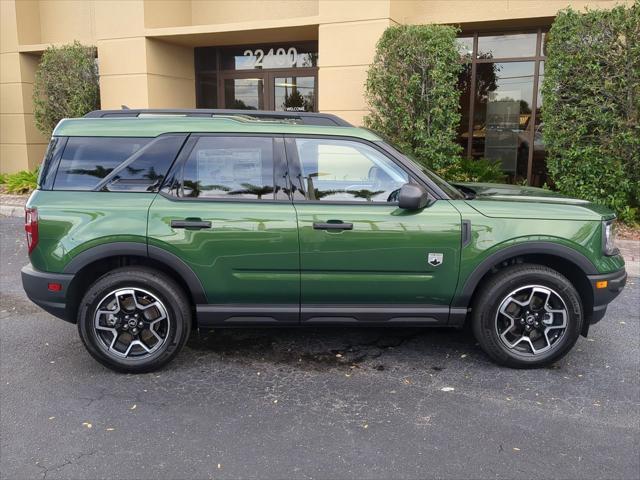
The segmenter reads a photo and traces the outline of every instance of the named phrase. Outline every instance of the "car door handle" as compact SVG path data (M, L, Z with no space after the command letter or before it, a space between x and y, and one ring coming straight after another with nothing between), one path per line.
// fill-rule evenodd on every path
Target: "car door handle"
M314 222L312 227L316 230L353 230L353 223L346 223L339 221L341 222Z
M211 228L211 221L205 221L197 219L190 220L184 219L186 220L171 220L170 224L172 228L201 229L206 228Z

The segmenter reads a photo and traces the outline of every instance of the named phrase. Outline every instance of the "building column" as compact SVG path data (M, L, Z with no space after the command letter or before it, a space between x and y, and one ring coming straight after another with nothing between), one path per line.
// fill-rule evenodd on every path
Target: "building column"
M34 78L39 56L19 52L17 12L15 0L1 0L0 5L0 111L0 172L8 173L35 168L42 160L48 139L35 128L32 97Z
M369 111L365 98L365 86L368 68L373 60L377 42L386 28L395 23L389 18L390 2L378 0L370 2L348 1L341 2L323 1L320 6L321 20L319 27L319 75L318 102L320 111L335 114L357 126L362 125L363 119Z

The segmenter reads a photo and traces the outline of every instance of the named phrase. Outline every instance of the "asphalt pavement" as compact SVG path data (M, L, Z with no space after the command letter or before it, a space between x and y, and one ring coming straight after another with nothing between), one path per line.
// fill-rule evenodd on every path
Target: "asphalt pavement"
M549 369L513 370L493 365L466 331L397 328L249 329L195 333L179 357L162 371L143 375L118 375L95 362L83 348L75 326L54 318L29 302L22 291L18 271L27 261L21 221L16 218L0 218L1 239L0 314L0 478L92 479L325 478L374 479L437 478L640 479L640 291L638 278L633 276L602 322L592 328L588 340L582 337L569 355Z

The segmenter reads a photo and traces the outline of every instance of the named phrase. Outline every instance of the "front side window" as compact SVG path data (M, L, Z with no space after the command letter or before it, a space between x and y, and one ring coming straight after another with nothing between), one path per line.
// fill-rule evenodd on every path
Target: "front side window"
M274 164L273 139L265 137L229 137L215 136L213 137L201 137L197 142L184 165L182 182L179 195L186 198L237 199L274 199Z
M301 188L305 191L307 200L336 201L383 202L396 201L395 196L400 188L410 180L408 174L391 160L379 151L367 145L355 141L323 139L296 139L297 152L302 169Z

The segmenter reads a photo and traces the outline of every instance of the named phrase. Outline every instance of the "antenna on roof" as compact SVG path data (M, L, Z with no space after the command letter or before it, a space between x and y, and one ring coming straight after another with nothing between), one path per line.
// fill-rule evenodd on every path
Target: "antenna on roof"
M130 108L126 105L122 104L121 107L122 110L129 110Z

